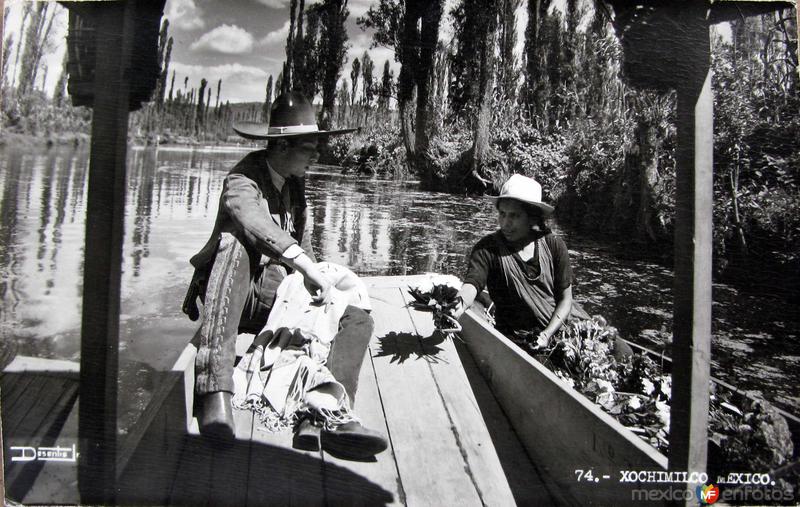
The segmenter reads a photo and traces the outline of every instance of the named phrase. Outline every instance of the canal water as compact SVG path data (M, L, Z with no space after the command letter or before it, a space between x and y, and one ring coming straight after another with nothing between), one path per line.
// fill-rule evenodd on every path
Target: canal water
M122 288L120 366L120 427L124 433L146 404L160 373L169 369L198 326L179 311L192 271L187 259L204 244L212 227L224 173L246 153L239 149L161 148L157 150L132 148L129 153ZM6 363L16 354L79 361L82 272L84 250L88 149L4 148L0 148L0 354ZM492 200L420 191L416 183L354 178L323 167L309 172L307 187L313 220L313 246L319 259L345 264L361 275L394 275L433 272L463 275L470 246L496 226ZM714 284L713 374L735 385L760 394L793 413L800 413L800 391L796 383L800 369L797 309L777 291L770 296L750 294L726 285ZM670 340L672 276L668 266L635 259L632 254L599 244L552 224L568 244L576 278L574 295L591 314L601 314L631 340L655 347Z

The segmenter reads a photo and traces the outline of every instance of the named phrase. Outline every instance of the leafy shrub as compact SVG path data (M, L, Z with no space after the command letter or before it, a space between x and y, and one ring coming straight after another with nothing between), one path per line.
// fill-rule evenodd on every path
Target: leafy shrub
M384 125L364 133L351 136L339 136L330 143L330 163L344 167L348 171L352 171L360 174L379 175L386 177L403 177L407 174L406 165L406 154L397 126Z

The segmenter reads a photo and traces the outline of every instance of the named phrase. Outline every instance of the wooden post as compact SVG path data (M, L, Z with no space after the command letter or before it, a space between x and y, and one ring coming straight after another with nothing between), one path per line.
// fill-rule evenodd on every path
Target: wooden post
M134 22L134 1L128 0L123 2L99 2L93 5L97 16L97 30L94 107L92 124L87 207L81 343L79 411L79 471L78 482L81 504L115 504L117 432L117 400L120 286L123 240L129 89L128 84Z
M674 323L671 415L669 468L676 471L705 472L707 461L707 429L709 402L712 268L713 144L713 98L711 87L709 28L706 19L706 8L684 9L678 17L680 30L675 36L681 39L679 46L685 56L685 67L673 70L680 75L678 83L676 171L675 238ZM694 493L698 482L686 485Z

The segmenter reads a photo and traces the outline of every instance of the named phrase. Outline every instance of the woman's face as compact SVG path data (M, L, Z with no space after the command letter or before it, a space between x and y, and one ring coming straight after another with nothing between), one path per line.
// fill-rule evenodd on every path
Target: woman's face
M521 241L527 238L532 227L533 223L528 214L525 207L521 202L511 199L500 199L498 206L498 216L499 226L504 237L511 242L516 242Z

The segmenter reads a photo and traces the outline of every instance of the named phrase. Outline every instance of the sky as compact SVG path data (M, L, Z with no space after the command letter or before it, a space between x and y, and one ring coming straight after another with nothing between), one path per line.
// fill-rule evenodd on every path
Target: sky
M198 88L201 79L206 78L213 87L222 78L221 102L264 101L267 81L270 74L276 80L285 58L286 37L288 32L289 0L167 0L163 16L170 20L169 33L174 39L170 67L170 80L172 69L176 71L175 89L182 89L185 77L189 77L188 88ZM376 81L380 79L384 64L388 59L396 77L400 71L392 50L385 48L370 49L371 35L364 32L356 25L355 19L364 14L375 0L349 0L350 15L347 22L350 47L342 74L349 77L351 63L356 56L360 59L366 49L375 64ZM53 45L41 64L48 67L46 90L51 95L58 79L66 44L67 18L66 9L54 4L60 12L53 26ZM11 8L5 32L19 33L22 0L6 0L6 5ZM41 70L37 87L41 88ZM307 0L308 5L315 0Z

